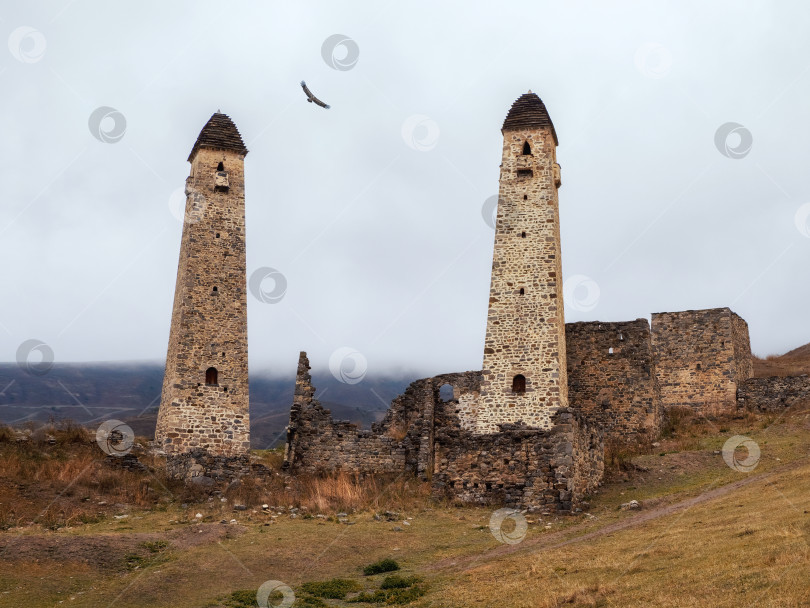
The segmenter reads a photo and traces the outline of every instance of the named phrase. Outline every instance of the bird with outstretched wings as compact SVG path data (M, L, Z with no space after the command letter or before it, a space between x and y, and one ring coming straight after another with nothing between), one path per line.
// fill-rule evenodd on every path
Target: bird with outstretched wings
M330 109L330 106L317 98L309 89L303 79L300 84L307 97L307 101L311 103L313 102L317 105L326 109Z

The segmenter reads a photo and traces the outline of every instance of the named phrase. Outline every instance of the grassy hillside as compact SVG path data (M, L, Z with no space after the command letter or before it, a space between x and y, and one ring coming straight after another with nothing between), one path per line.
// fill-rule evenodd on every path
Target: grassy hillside
M297 594L297 606L372 606L399 601L416 606L568 607L573 606L798 606L810 604L810 538L810 408L804 406L779 417L747 415L726 419L685 418L649 453L632 456L614 454L609 479L591 501L590 512L568 517L525 515L529 531L518 544L500 544L487 527L493 509L434 504L427 499L427 487L411 479L380 479L358 483L348 478L318 480L274 475L256 483L246 481L216 493L174 485L158 473L121 471L107 465L79 430L66 428L19 445L7 431L0 438L0 596L0 606L110 606L249 607L260 584L271 579L284 582ZM728 437L740 434L754 439L762 452L755 471L743 474L728 467L719 453ZM399 563L398 580L390 572L366 576L362 568L387 557ZM257 452L255 457L271 467L279 465L279 452ZM621 509L629 500L640 500L641 510Z

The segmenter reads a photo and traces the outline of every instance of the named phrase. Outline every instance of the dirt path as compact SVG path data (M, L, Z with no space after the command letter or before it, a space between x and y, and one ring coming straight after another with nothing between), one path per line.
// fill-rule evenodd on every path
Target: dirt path
M749 485L807 465L807 460L803 458L778 467L764 473L746 477L737 481L709 490L691 498L643 510L618 521L608 524L603 527L572 538L578 531L589 526L593 522L585 522L561 531L547 534L512 545L504 544L480 554L446 559L437 562L426 570L437 571L451 569L468 570L493 559L519 552L527 552L536 553L590 540L638 526L650 521L688 509L726 495Z

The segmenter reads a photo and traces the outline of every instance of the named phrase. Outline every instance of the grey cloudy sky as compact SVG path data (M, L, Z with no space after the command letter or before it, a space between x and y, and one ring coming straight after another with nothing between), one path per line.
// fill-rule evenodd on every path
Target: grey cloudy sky
M249 344L251 369L292 373L300 349L308 349L314 368L324 369L334 349L351 346L366 356L369 374L403 369L430 374L481 368L493 235L480 210L497 191L502 122L512 102L529 88L541 95L557 128L563 184L560 194L564 273L569 289L565 320L628 320L663 311L729 306L748 320L755 353L782 352L810 341L808 302L810 120L810 7L800 2L505 2L501 3L103 2L6 2L0 16L0 32L10 43L0 53L3 202L0 206L1 360L13 361L19 344L32 337L50 344L58 361L164 359L182 227L169 208L189 172L186 158L202 125L218 108L233 117L250 151L246 161L248 272L273 267L287 277L288 291L276 305L249 298ZM88 118L100 105L115 108L126 120L126 133L117 143L102 143L88 129ZM353 69L332 69L322 57L322 43L333 33L349 36L360 50ZM718 128L730 121L743 126L724 140L735 155L749 132L754 143L734 159L720 153L714 140ZM298 82L302 79L333 108L327 111L306 103Z

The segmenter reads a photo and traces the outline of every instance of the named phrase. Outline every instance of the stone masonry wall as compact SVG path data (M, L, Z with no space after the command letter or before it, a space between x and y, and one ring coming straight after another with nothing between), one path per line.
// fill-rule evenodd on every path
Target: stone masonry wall
M700 411L707 410L729 411L736 409L737 387L750 377L752 366L747 323L728 308L652 314L652 343L662 403L665 408L676 406L690 406Z
M566 324L567 361L570 407L579 412L589 421L600 424L608 437L627 438L638 432L657 437L663 420L659 386L655 373L649 324L645 318L627 322L582 322Z
M500 186L483 366L484 374L475 432L485 434L496 432L498 424L522 421L528 425L547 429L552 426L551 415L556 409L568 405L565 357L565 337L562 294L562 275L560 250L556 143L552 126L530 129L504 130ZM525 376L525 393L516 393L512 391L513 378L518 375ZM522 153L526 142L530 146L531 154Z
M810 375L799 376L752 378L745 381L738 389L738 406L745 409L772 412L780 412L789 407L802 402L810 403Z
M602 432L596 425L588 425L573 411L561 408L552 417L553 424L550 430L532 429L521 424L503 424L497 433L484 435L471 433L452 426L438 429L436 435L436 450L432 492L435 498L444 498L470 504L503 505L547 512L570 512L582 507L585 496L599 485L604 471Z
M156 441L169 456L201 449L215 455L238 457L249 453L249 437L246 282L243 154L231 151L199 148L194 156L186 187L187 199L165 375L156 431ZM229 188L227 192L214 190L217 167L221 161L228 175ZM216 368L218 379L215 385L206 385L206 369Z
M484 435L474 434L472 421L481 380L481 372L448 374L414 381L403 394L394 400L384 419L365 431L348 422L332 420L331 414L315 400L306 353L301 353L286 446L284 467L294 472L323 473L342 471L365 474L410 473L432 481L434 496L449 496L462 502L531 506L550 511L569 511L600 482L603 471L601 430L585 422L568 409L554 415L552 430L531 429L523 425L505 425L506 431ZM452 397L441 399L441 389L446 385L452 386Z

